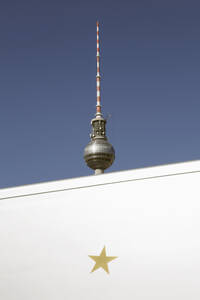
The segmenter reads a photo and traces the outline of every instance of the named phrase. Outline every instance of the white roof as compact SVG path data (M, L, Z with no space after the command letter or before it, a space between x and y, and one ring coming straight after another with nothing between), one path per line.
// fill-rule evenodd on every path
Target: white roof
M97 186L117 183L129 181L143 180L152 178L168 176L176 175L186 173L191 173L200 172L200 160L196 160L194 161L176 163L136 169L116 172L106 173L99 175L94 176L94 175L62 180L53 181L40 183L8 188L0 189L0 200L2 200L16 197L27 196L46 193L51 193L68 190L77 189L93 186Z

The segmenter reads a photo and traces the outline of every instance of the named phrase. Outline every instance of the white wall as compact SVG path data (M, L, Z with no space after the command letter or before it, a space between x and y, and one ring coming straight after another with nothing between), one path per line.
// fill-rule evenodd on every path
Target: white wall
M148 299L161 300L183 299L200 300L200 193L199 189L200 175L199 161L194 163L166 166L133 171L122 172L58 182L48 183L12 189L1 190L0 196L6 200L0 201L0 299L6 300L59 299L75 300L82 299L92 300L129 299L139 300ZM90 274L94 263L87 255L99 255L105 244L108 256L119 256L116 260L108 264L110 272L109 276L102 268ZM20 193L27 196L18 197ZM7 194L11 198L5 199ZM35 192L35 195L27 195Z

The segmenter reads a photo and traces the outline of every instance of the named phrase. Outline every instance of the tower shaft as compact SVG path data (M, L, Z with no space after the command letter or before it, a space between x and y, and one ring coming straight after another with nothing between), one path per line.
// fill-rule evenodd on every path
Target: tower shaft
M96 113L95 118L91 120L92 132L90 136L91 140L89 144L85 147L84 152L84 158L86 163L90 168L94 170L96 175L101 174L105 171L104 170L111 166L114 161L115 157L115 153L114 149L107 139L106 134L106 121L103 117L101 111L101 106L100 83L100 57L99 34L99 22L97 22L97 48L96 59L97 63L96 84L96 93L97 91L96 98L97 96L96 103Z

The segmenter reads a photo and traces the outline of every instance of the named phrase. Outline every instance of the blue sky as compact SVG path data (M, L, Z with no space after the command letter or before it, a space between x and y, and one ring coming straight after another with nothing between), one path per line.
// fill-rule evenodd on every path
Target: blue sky
M125 1L77 1L45 0L36 1L1 1L0 24L1 47L0 52L0 86L0 135L1 139L0 156L1 165L0 180L0 188L5 187L89 175L93 173L85 164L83 158L83 149L89 141L90 121L94 116L96 101L96 19L100 21L102 103L104 116L111 115L107 125L107 134L116 151L116 161L107 172L199 159L200 155L199 123L200 99L200 1L160 1L143 0Z

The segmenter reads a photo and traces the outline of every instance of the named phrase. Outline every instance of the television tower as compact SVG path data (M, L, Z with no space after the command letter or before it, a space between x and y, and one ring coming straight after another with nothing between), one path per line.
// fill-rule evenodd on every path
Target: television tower
M100 82L101 78L100 73L100 58L99 35L99 22L97 22L97 52L96 56L97 64L96 87L97 96L96 113L95 118L91 120L92 129L92 133L90 135L91 140L84 150L84 158L86 163L91 169L95 170L95 174L103 174L104 170L111 166L114 161L115 157L115 151L111 144L108 141L106 135L106 120L103 118L101 110L101 105Z

